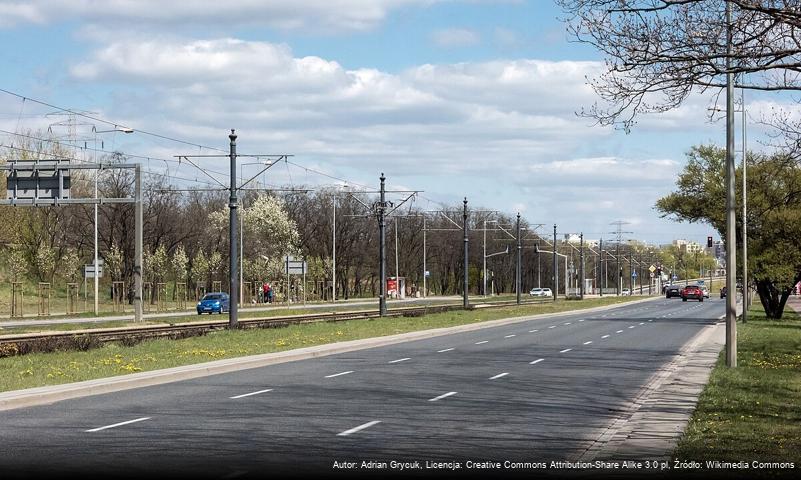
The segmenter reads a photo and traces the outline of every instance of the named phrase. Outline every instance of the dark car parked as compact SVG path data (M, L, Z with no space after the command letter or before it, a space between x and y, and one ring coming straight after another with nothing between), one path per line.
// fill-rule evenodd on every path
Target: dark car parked
M668 285L665 289L665 294L666 298L676 297L680 297L681 295L681 290L679 286L677 285Z
M704 295L702 289L697 285L687 285L681 292L681 296L683 301L687 301L689 299L695 299L700 302L704 302Z
M222 292L213 292L205 295L197 304L197 311L198 315L205 313L217 313L221 314L229 310L229 294Z

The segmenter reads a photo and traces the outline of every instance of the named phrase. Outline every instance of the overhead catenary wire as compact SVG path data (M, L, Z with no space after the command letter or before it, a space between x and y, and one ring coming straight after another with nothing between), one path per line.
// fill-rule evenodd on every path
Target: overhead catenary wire
M74 115L107 125L115 127L126 124L123 122L116 122L100 118L96 116L90 115L74 110L62 107L40 100L35 99L6 89L0 88L0 92L20 98L23 102L27 100L56 110ZM137 133L161 139L214 151L225 152L225 150L179 139L165 135L159 134L137 128L133 128Z

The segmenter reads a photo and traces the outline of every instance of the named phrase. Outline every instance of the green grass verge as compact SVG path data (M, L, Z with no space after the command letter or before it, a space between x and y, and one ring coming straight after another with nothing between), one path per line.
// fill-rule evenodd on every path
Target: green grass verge
M234 357L273 352L343 341L375 337L526 315L558 312L621 303L638 300L637 297L606 297L602 299L550 302L540 304L480 310L455 311L416 317L389 318L297 325L281 328L214 332L205 336L176 340L158 339L127 347L117 344L107 344L99 348L82 352L33 353L23 356L0 358L0 391L6 391L87 380L143 371L147 371Z
M756 305L749 311L748 324L738 323L738 368L732 369L725 367L725 351L721 355L684 435L673 454L675 458L693 460L739 460L792 461L801 464L801 318L788 308L782 321L767 321L761 306Z

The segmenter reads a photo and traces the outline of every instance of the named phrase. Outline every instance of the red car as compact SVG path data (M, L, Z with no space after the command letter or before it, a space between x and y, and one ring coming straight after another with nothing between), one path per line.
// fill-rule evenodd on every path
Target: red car
M681 290L681 297L683 301L687 301L688 298L696 299L700 302L704 302L704 294L701 288L697 285L689 285Z

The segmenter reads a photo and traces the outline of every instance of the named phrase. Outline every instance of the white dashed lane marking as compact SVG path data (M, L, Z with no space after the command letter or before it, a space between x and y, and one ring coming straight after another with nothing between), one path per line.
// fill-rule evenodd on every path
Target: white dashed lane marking
M152 417L143 417L136 419L127 421L114 424L96 428L87 430L84 432L96 432L117 427L143 421L150 419Z
M478 341L480 342L475 342L476 345L479 345L484 344L489 342L487 341Z
M511 335L507 335L503 338L509 338L516 337L516 334L509 334Z
M536 329L532 330L530 330L529 333L535 333L539 331Z
M454 395L458 393L454 391L452 391L431 399L429 399L430 402L434 402Z
M604 339L608 338L610 335L606 334L608 335L604 335L600 338Z
M554 325L552 326L547 327L550 329L556 328L556 325Z
M504 372L489 378L489 380L494 380L509 375L509 373L508 372Z
M614 333L618 333L618 334L623 332L623 330L619 330Z
M403 362L411 359L408 357L405 358L394 360L387 363L392 364Z
M236 399L243 398L269 392L273 390L271 389L264 389L266 390L262 390L254 392L244 394L230 397L228 398L232 399Z
M455 349L453 348L448 348L446 349L445 349L437 351L437 353L442 353L450 351L452 351Z
M330 375L325 376L325 378L332 378L353 373L353 371L344 371L346 372L342 372Z
M533 365L541 362L544 361L544 358L540 358L540 359L535 360L529 363Z
M562 350L558 353L566 353L572 350L572 348L568 348L566 349Z
M336 436L347 436L365 429L375 425L382 422L375 420L377 421L372 421L358 426L340 433Z
M582 344L584 345L588 345L594 343L591 341L587 341Z

